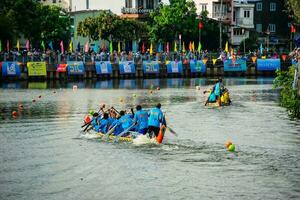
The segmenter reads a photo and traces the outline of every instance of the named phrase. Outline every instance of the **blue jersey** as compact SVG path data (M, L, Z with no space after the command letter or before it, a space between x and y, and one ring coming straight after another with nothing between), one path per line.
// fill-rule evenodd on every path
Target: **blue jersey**
M107 133L108 131L108 129L110 125L110 120L108 119L102 119L100 122L100 131L103 133Z
M148 122L148 126L160 127L160 123L164 123L164 117L162 111L158 108L155 108L151 109L148 113L149 118Z
M221 96L221 84L219 81L215 86L214 93L216 96Z
M216 101L216 97L215 93L212 92L209 96L208 101L211 102L215 102Z
M134 116L134 121L138 123L137 127L139 131L140 130L143 129L148 128L148 114L147 112L143 110L140 110L136 112Z
M118 135L119 135L123 130L121 123L120 125L118 120L114 120L111 125L111 127L115 127L113 126L117 125L114 130L113 134L117 136Z
M130 127L133 123L133 120L131 119L131 115L127 114L125 115L123 115L119 120L118 118L119 125L121 125L124 130L125 130Z

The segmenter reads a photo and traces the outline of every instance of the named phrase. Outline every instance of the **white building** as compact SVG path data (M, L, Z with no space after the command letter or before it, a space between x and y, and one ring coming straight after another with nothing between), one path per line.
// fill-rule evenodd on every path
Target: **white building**
M71 0L40 0L40 2L46 5L55 5L65 9L65 10L70 11L71 6L70 8L70 6Z
M125 7L122 8L122 17L129 18L142 18L147 17L149 13L159 6L159 5L161 2L161 0L125 0Z
M234 46L238 46L245 39L249 37L250 30L254 28L254 5L247 2L247 0L194 0L197 10L197 14L200 15L204 11L208 11L208 17L215 20L220 21L229 26L228 30L228 34L230 39L230 44Z

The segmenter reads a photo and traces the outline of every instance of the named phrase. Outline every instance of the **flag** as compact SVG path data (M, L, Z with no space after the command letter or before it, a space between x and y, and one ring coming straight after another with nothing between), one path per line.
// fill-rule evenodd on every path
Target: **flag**
M169 42L167 42L166 48L166 52L169 53Z
M138 42L134 41L133 40L132 45L133 52L137 52L137 43Z
M45 46L44 41L41 42L41 46L43 50L44 52L45 50Z
M174 48L174 52L177 52L177 43L175 41Z
M106 46L104 41L102 44L102 48L101 48L104 53L106 50Z
M9 40L7 40L7 42L6 46L8 53L10 49L9 46Z
M150 42L150 48L149 53L152 54L153 52L152 42L151 44Z
M20 42L18 38L17 42L16 47L18 50L19 52L20 50Z
M72 39L69 44L69 52L73 52L73 46Z
M26 42L26 48L28 52L30 49L30 43L28 39Z
M264 53L263 52L263 47L261 42L260 47L260 54Z
M62 40L60 43L61 53L64 53L64 45Z
M93 51L96 53L98 53L99 48L98 43L96 43L93 48Z
M89 41L87 41L84 48L84 52L87 53L89 52Z
M192 42L190 40L189 45L189 51L192 52Z
M225 52L229 53L227 52L229 52L228 47L228 40L225 45Z
M199 20L198 27L199 29L203 29L204 27L203 23L200 21Z
M111 40L110 45L110 53L113 53L113 44Z
M193 40L192 45L192 51L195 51L195 45Z
M0 53L2 50L2 41L0 39Z
M77 49L77 52L80 52L81 47L80 42L78 42L77 47L76 51Z
M186 49L185 48L185 43L183 42L182 52L185 53Z
M163 44L159 43L157 52L161 53L163 50L162 51L163 47L162 49L162 45Z
M122 43L118 42L118 53L122 52L121 51L121 44Z
M295 33L296 32L296 28L293 23L292 25L291 23L291 31L290 29L291 33Z
M198 46L198 50L196 50L200 53L202 46L200 42L199 42Z
M145 43L143 41L142 46L142 52L144 55L145 51Z
M53 50L53 44L51 40L48 45L49 45L50 49Z

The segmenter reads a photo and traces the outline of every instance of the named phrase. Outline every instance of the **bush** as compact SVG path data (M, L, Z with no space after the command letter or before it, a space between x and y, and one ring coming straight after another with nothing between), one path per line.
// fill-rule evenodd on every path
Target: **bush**
M274 87L277 88L281 88L280 95L280 103L283 107L287 108L288 113L291 118L295 118L300 119L300 99L298 95L297 94L297 90L294 90L292 86L294 78L295 69L292 65L291 67L289 67L288 71L284 71L278 70L276 72L277 76L274 81Z

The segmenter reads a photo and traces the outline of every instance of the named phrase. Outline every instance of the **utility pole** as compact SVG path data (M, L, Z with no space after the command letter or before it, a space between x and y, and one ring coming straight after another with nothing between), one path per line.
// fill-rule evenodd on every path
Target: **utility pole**
M223 0L221 0L220 10L220 14L219 29L220 33L219 40L220 44L219 45L220 51L222 48L222 26L223 12L223 8L222 10L223 6Z

